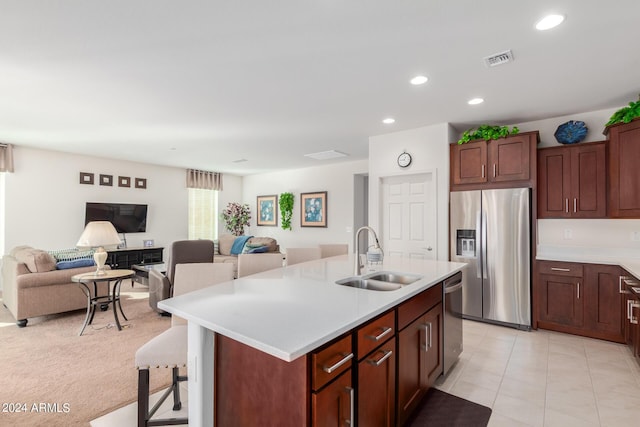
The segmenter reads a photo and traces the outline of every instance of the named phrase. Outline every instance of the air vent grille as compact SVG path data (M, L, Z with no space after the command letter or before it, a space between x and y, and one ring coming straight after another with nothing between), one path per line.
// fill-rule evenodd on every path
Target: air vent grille
M492 67L504 64L510 62L514 60L511 50L506 51L502 52L491 55L484 58L485 66Z

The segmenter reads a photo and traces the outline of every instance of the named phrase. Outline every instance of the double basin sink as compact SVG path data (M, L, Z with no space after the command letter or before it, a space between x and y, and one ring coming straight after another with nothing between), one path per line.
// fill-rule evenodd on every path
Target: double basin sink
M355 276L342 279L336 281L337 284L361 289L366 289L376 291L391 291L396 290L422 279L422 276L414 274L403 273L384 271L370 273L362 276Z

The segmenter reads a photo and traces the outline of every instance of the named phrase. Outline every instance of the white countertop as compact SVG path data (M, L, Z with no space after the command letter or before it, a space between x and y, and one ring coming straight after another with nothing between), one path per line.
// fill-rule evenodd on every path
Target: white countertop
M538 245L536 260L561 261L602 264L619 265L640 280L640 251L636 249L620 248L602 248L570 247L552 246Z
M228 282L159 302L160 308L228 337L286 361L292 361L430 287L463 268L465 264L439 261L428 261L389 257L376 270L412 273L424 276L421 280L393 291L375 291L338 285L334 281L353 275L353 254L304 263L269 271Z

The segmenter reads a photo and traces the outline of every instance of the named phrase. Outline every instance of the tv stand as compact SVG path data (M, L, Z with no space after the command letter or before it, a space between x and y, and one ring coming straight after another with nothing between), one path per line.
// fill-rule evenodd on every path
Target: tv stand
M127 248L111 250L107 251L108 255L106 263L108 265L113 269L132 269L133 264L138 264L159 263L163 261L163 247L142 247L138 248Z

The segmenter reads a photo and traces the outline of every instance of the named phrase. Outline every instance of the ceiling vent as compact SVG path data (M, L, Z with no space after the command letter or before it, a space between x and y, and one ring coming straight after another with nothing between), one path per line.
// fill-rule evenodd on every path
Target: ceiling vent
M502 52L491 55L484 58L485 66L492 67L504 64L510 62L514 60L511 50L506 51Z
M306 154L303 156L318 160L325 160L343 157L349 156L347 154L336 150L330 150L328 151L318 152L314 153Z

